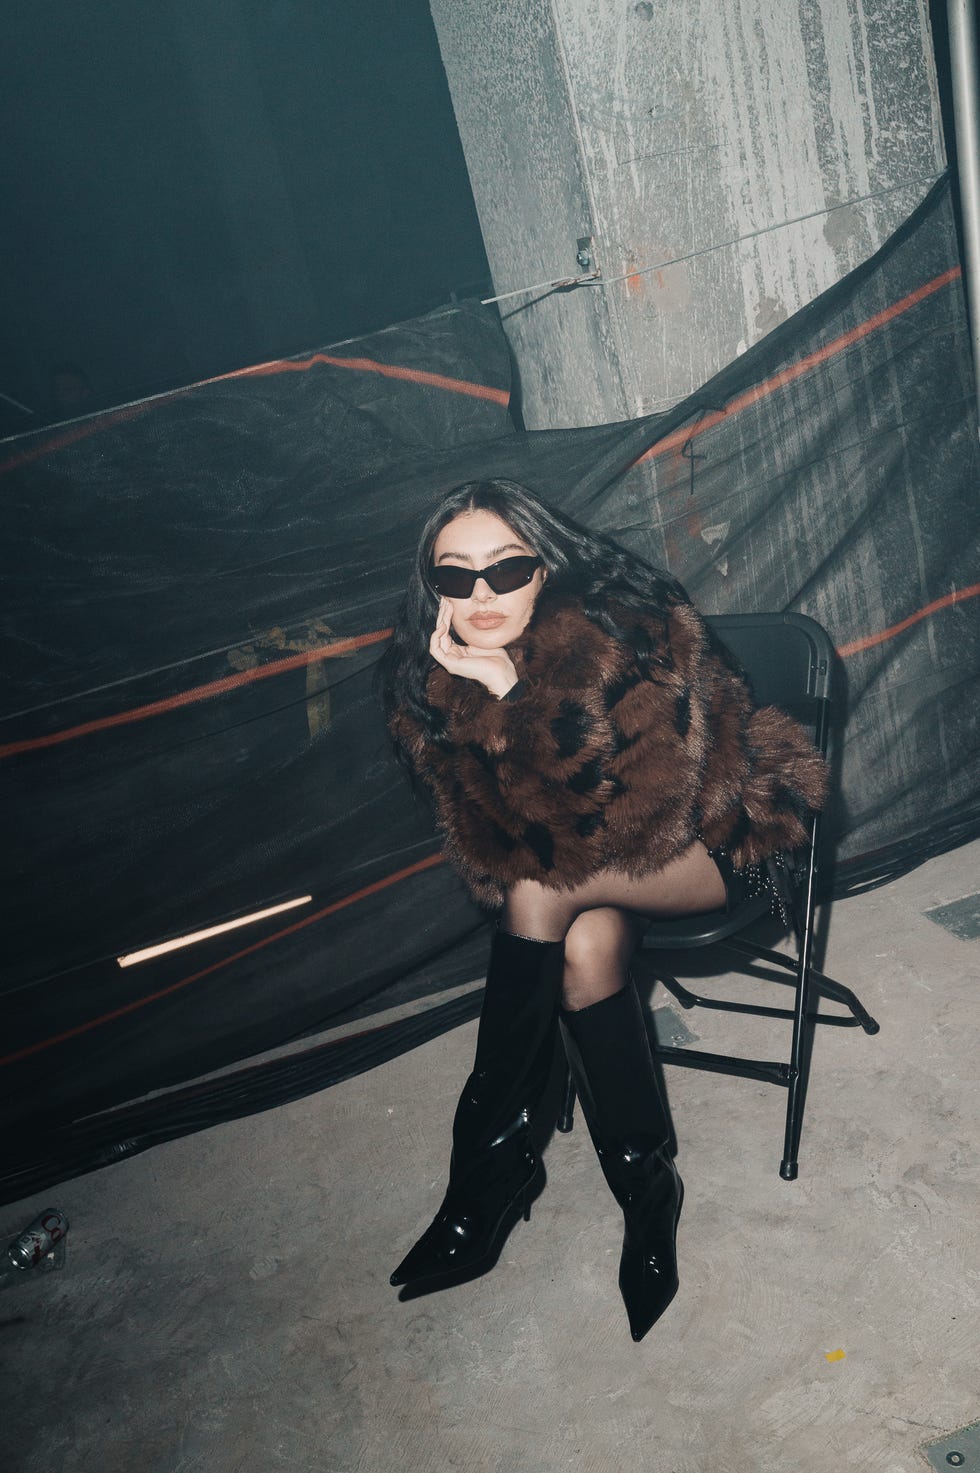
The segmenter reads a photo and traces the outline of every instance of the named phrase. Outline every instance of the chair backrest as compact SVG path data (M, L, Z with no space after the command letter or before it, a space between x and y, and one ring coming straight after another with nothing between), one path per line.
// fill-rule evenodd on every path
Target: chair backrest
M721 615L708 618L711 628L737 659L748 679L757 705L778 705L810 729L819 748L825 747L834 653L833 646L825 630L809 616L790 612Z

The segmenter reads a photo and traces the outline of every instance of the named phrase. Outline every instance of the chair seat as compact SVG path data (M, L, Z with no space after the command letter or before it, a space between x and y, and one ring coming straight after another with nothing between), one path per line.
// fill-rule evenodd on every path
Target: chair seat
M733 909L698 913L683 917L652 921L644 935L641 948L652 950L680 950L704 947L725 939L748 926L771 911L772 902L768 893L763 893L743 901Z

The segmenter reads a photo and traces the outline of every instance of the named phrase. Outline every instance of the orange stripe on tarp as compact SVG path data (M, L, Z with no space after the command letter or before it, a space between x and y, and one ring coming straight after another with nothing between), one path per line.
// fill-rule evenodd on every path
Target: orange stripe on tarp
M392 629L383 629L298 654L191 689L153 703L92 721L41 737L0 745L0 759L53 746L101 730L150 718L326 658L342 656L358 648L386 640ZM837 653L844 658L884 643L938 611L980 595L980 582L935 600L887 629L863 637L838 647Z
M271 376L275 374L305 371L318 364L369 373L485 400L507 407L510 401L510 391L412 368L390 365L366 358L344 358L318 353L305 360L274 360L221 375L89 419L38 445L17 453L0 464L0 474L25 466L87 438L98 431L131 420L158 405L186 395L195 389L241 378Z
M277 932L170 985L60 1033L0 1057L0 1067L6 1066L46 1050L138 1010L175 993L221 970L230 965L396 884L419 873L435 867L444 862L443 854L437 853L362 888Z
M386 628L332 643L198 686L148 704L96 719L57 732L0 745L0 758L51 747L99 731L148 719L213 697L244 686L324 659L340 657L360 648L383 641L391 635L391 629Z
M962 267L958 265L938 275L897 301L798 361L732 399L724 409L709 412L693 426L676 430L638 457L636 465L686 447L693 439L744 409L765 399L870 335L962 276ZM980 593L979 584L936 600L889 628L840 646L837 653L844 658L883 643L936 612Z
M884 643L900 634L922 620L941 610L980 595L980 582L966 588L954 591L928 604L901 621L881 631L858 639L838 647L838 654L844 658Z
M88 438L103 428L133 419L146 412L154 401L140 401L140 403L88 419L35 446L16 453L8 459L0 463L0 475L33 463L56 451L63 449Z
M790 384L917 305L961 276L963 268L956 266L927 282L895 303L769 378L738 395L724 409L709 412L692 427L675 430L638 457L636 465L685 447L698 436L745 408L757 403Z
M777 374L735 397L725 409L706 414L695 426L674 431L637 458L636 465L686 446L696 437L745 408L764 399L861 340L962 276L962 268L956 265L847 332ZM147 718L298 666L331 653L338 654L356 646L357 641L349 641L242 673L115 716L100 719L39 738L0 745L0 758L52 746L94 731ZM465 392L508 403L506 392L365 359L343 359L317 353L304 361L278 360L202 381L208 384L238 377L304 370L317 362L374 372ZM933 612L972 595L970 589L934 602L892 628L840 647L842 658L885 641ZM361 644L389 637L390 630L359 637ZM143 405L118 412L121 419L142 411ZM82 436L78 433L64 437L66 444ZM0 473L24 458L0 466ZM39 454L57 446L51 442Z
M510 400L509 391L412 368L391 365L367 358L343 358L320 353L303 360L277 360L239 370L201 382L208 384L244 377L265 376L277 373L306 371L316 364L320 364L376 374L385 377L414 383L491 401L506 407Z

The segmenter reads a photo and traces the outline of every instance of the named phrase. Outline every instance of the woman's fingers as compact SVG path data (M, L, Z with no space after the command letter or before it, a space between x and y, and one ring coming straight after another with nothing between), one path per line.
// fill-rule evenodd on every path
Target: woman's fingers
M440 600L436 623L429 645L430 653L442 664L446 664L446 658L458 657L461 652L451 637L451 606L445 598Z
M464 647L457 645L451 636L450 627L451 611L447 602L442 599L436 624L429 642L429 652L433 659L445 669L452 671L467 652Z
M429 645L430 653L442 663L452 654L454 648L451 641L438 629L433 632Z
M517 678L513 664L505 650L486 651L456 642L452 637L451 629L452 607L448 600L441 599L434 628L429 643L430 656L449 673L483 684L491 693L499 697L514 684Z

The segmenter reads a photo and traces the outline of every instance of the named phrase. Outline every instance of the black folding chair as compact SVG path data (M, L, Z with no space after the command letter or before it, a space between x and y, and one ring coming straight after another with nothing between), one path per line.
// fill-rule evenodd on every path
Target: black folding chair
M788 1095L781 1178L796 1179L809 1056L813 1025L860 1026L870 1035L880 1030L854 993L812 966L813 928L821 815L812 816L807 846L769 866L796 938L795 957L736 935L769 911L772 899L767 893L748 899L731 912L719 911L652 923L642 940L645 951L683 950L714 946L740 960L739 970L758 977L751 964L766 963L765 979L795 987L793 1009L721 1000L695 994L660 966L653 974L684 1008L700 1007L793 1021L789 1062L751 1059L687 1048L656 1046L655 1057L665 1063L746 1077L787 1087ZM820 624L802 614L717 615L708 622L738 660L749 680L757 704L780 706L808 729L818 749L826 755L830 725L833 646ZM568 1074L559 1130L571 1130L575 1089ZM821 997L845 1004L849 1014L819 1012Z

